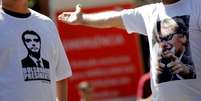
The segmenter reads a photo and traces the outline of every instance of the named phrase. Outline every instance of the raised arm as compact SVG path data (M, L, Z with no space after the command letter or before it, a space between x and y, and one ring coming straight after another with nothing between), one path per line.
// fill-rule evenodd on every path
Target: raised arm
M121 18L120 11L109 11L97 13L88 14L84 14L81 9L79 5L77 5L76 8L77 9L73 12L64 12L58 16L58 19L63 22L66 23L73 25L83 25L92 27L101 28L109 28L113 27L120 28L124 28L122 19Z

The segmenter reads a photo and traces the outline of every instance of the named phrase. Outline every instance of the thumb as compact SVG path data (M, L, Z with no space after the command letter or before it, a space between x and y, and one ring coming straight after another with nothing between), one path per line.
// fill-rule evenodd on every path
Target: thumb
M78 4L76 6L76 11L74 12L79 13L81 12L81 6L82 5Z

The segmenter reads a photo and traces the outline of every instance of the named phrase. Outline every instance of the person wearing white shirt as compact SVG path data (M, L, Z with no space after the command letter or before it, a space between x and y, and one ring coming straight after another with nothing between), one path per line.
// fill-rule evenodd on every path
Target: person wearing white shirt
M151 66L150 70L151 76L152 100L155 101L201 101L201 67L200 69L201 63L201 29L201 6L200 8L201 2L200 0L162 0L158 3L150 4L146 5L132 9L128 9L120 11L108 11L90 14L84 13L79 5L76 6L76 10L73 12L64 12L58 16L59 20L65 23L75 25L83 25L92 27L103 28L108 28L112 27L124 29L130 34L134 32L147 36L149 41L150 57ZM169 19L174 20L174 22L179 25L182 21L185 27L179 26L178 30L179 29L185 30L185 37L186 45L182 48L186 51L180 55L183 56L188 56L187 61L180 59L172 58L176 56L168 54L174 51L167 51L162 58L160 55L164 47L160 47L161 42L156 40L156 36L160 35L167 39L168 35L170 35L170 40L173 35L169 34L164 33L160 33L159 29L163 28L159 23L167 20L165 19ZM164 64L160 64L160 60L165 57L171 57L171 59L165 60L167 64L171 63L167 72L159 67L164 67ZM171 72L175 76L180 78L174 79L168 77L170 76L165 76L162 80L158 74L159 73ZM169 30L171 27L166 26L165 29ZM184 65L186 64L191 64L188 66ZM159 79L163 82L158 82ZM177 33L171 33L175 35ZM176 35L178 36L184 36L182 35Z
M54 22L48 17L28 8L28 0L2 0L2 5L0 8L0 44L1 42L0 49L0 101L56 101L56 99L59 101L67 101L67 95L68 97L67 88L67 83L68 79L72 74L71 68L64 49L61 42L57 28Z

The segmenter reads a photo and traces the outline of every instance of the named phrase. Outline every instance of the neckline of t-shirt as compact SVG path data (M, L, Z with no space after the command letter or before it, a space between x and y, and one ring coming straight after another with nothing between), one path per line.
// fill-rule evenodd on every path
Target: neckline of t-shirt
M18 20L27 20L31 18L32 18L33 14L33 12L30 8L29 10L30 12L30 16L23 18L13 16L6 13L3 9L4 8L0 8L0 12L3 12L1 13L6 14L4 15L11 19Z
M181 6L181 5L184 3L182 2L186 0L180 0L180 1L175 2L177 3L170 4L166 4L160 3L166 8L173 8Z
M2 10L7 14L14 17L19 18L27 18L31 16L31 12L25 13L20 13L12 11L2 7Z

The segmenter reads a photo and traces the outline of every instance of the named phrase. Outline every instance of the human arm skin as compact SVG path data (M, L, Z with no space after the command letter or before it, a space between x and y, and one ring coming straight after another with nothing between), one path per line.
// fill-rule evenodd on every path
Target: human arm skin
M57 101L67 101L68 97L67 98L68 94L68 92L67 88L68 90L68 85L67 84L69 83L67 83L68 79L62 79L64 80L57 81L56 85L57 87Z
M98 28L110 28L112 27L124 29L123 20L122 22L120 11L108 11L96 13L86 14L82 13L82 11L79 5L77 5L76 8L77 9L73 12L64 12L58 16L58 19L63 22L66 23L73 25L82 25Z

